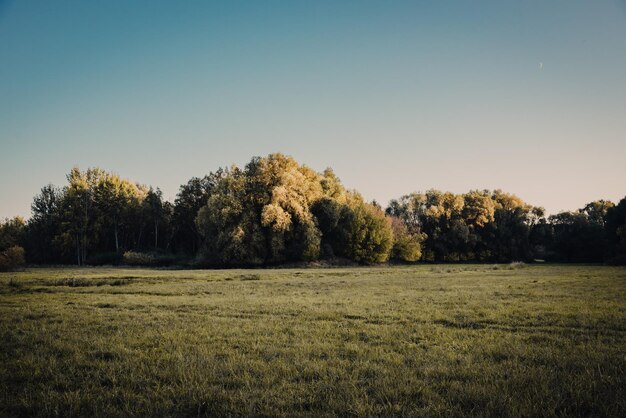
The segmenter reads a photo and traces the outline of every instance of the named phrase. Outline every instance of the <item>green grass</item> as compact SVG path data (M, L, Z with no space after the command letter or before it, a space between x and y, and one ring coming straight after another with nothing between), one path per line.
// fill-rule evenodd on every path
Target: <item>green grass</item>
M600 266L477 266L443 265L435 266L329 269L185 271L126 269L30 269L22 273L0 273L0 416L204 416L227 415L283 416L358 415L462 416L626 416L626 269Z

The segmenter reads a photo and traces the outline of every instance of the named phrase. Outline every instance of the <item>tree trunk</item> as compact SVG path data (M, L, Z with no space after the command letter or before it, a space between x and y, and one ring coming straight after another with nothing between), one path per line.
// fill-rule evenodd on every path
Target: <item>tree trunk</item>
M155 232L155 251L158 247L158 222L156 221L154 222Z
M85 265L86 261L87 249L86 241L87 243L87 235L88 234L84 233L82 239L82 253L81 257L82 265Z
M81 264L81 250L80 243L79 234L76 234L75 239L76 244L76 248L77 254L76 252L77 258L77 263L79 267Z
M118 233L118 229L117 222L115 222L114 225L114 233L115 239L116 253L119 253L119 246Z

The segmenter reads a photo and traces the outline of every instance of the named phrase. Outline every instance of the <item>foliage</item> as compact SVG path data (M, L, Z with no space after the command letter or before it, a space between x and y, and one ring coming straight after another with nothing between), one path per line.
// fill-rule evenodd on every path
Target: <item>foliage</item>
M391 258L395 260L406 262L414 262L420 260L422 253L421 244L425 238L425 234L417 233L410 233L408 228L398 217L391 217L391 224L393 235L393 244L391 252Z
M177 258L173 255L169 253L151 252L146 252L126 251L123 255L123 263L130 266L139 266L154 267L169 266L174 264L177 262Z
M116 174L107 172L99 168L90 168L83 172L75 166L67 176L68 185L61 189L51 185L45 186L34 199L32 206L33 215L28 224L25 242L33 261L38 263L63 262L74 262L78 264L115 264L119 262L125 249L168 249L171 241L171 205L163 200L161 192L122 178Z
M607 236L608 248L607 250L608 256L612 263L617 264L626 264L626 197L616 205L607 209L605 219L605 227Z
M23 218L19 217L15 217L10 219L0 220L0 251L5 250L10 247L18 245L22 242L26 224Z
M23 266L25 263L25 252L23 248L19 246L14 245L9 247L2 251L0 251L0 271L11 271Z
M50 264L57 263L67 263L72 261L66 255L61 244L62 224L61 226L62 216L61 207L64 197L64 191L49 183L41 189L40 193L35 196L31 205L32 215L28 222L26 235L24 244L30 262Z
M384 214L376 213L355 194L350 194L345 191L332 171L328 170L320 174L282 154L272 154L263 158L253 158L243 170L235 166L223 172L205 206L199 212L195 222L205 241L203 259L209 264L232 265L250 265L273 264L291 261L311 261L323 256L341 255L365 263L385 261L388 257L388 244L390 240L390 230L384 219Z
M25 250L21 245L24 239L26 232L26 222L20 217L11 218L0 221L0 271L8 271L17 269L25 264Z
M364 202L361 196L357 194L351 194L347 205L343 208L339 223L339 227L344 238L345 246L342 250L343 254L349 258L361 263L370 264L386 262L389 258L393 242L391 223L382 210L375 205Z
M189 180L187 184L181 185L177 196L174 203L171 218L172 240L172 247L175 252L190 254L195 254L199 249L202 243L202 237L196 225L196 218L200 210L206 205L213 190L222 177L227 173L222 169L218 169L217 171L201 178L195 177Z
M165 201L161 190L136 183L99 168L80 169L75 166L67 176L67 184L61 188L48 184L33 198L31 219L26 223L20 218L0 222L0 250L16 244L24 248L31 264L116 264L122 262L124 253L163 254L176 259L195 260L201 265L228 266L258 266L326 259L331 263L356 262L368 264L394 260L404 262L428 261L443 262L501 262L541 260L569 262L619 262L626 259L626 198L617 205L605 200L593 201L576 211L559 213L546 218L544 208L530 205L517 196L498 190L474 190L459 194L432 189L405 195L390 202L384 214L377 202L365 202L358 192L346 190L330 167L319 173L287 156L279 153L253 159L244 167L221 168L203 177L194 177L181 187L173 204Z
M493 191L471 191L463 196L431 189L424 193L413 193L391 201L386 211L391 216L397 217L404 223L408 231L414 234L423 234L424 240L422 245L425 259L436 261L500 261L523 260L530 258L528 239L530 214L533 208L514 195L507 194L499 190Z
M578 212L563 212L549 217L549 221L553 228L553 235L552 246L553 254L552 258L557 261L568 262L602 262L606 246L606 235L602 224L591 218L582 210Z

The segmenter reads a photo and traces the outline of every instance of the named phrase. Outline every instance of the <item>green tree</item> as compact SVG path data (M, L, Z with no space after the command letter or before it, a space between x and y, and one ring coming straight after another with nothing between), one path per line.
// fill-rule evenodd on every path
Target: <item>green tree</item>
M23 218L19 217L15 217L10 219L0 220L0 271L4 271L13 270L21 266L25 263L24 252L22 245L24 238L26 228L26 224Z
M41 189L40 193L35 196L31 205L31 211L32 215L27 224L27 230L25 242L26 251L30 262L39 263L57 263L66 261L61 252L57 241L58 237L61 233L61 207L64 197L63 192L58 188L50 184Z
M335 198L327 196L323 196L312 204L311 208L311 212L315 218L317 224L321 235L321 252L320 254L322 258L334 258L341 241L340 232L338 228L339 222L341 218L342 210L345 205L341 203Z
M26 222L22 217L15 217L10 219L0 220L0 250L5 250L10 247L21 245L24 237Z
M348 195L330 169L321 174L299 164L293 158L280 154L271 154L263 158L255 157L242 169L234 167L227 171L217 184L206 204L198 213L196 224L205 241L203 257L208 263L225 264L245 264L252 265L281 263L287 261L305 261L335 254L346 256L362 262L374 262L387 259L391 243L391 230L382 212L353 194L348 203ZM327 247L322 254L322 245Z
M207 205L208 200L217 185L229 170L218 169L217 171L201 178L195 177L189 180L187 184L181 185L174 204L171 223L172 225L172 244L174 251L189 255L195 255L201 246L202 236L196 225L196 218L201 208Z
M347 205L343 208L338 228L342 231L341 236L343 236L340 252L349 258L360 263L369 264L387 262L390 256L393 243L391 224L390 220L381 209L371 204L366 203L358 193L351 193Z
M391 258L395 260L406 262L414 262L420 259L422 254L422 249L421 244L425 237L425 234L415 233L410 233L407 227L401 219L397 217L390 217L393 236L393 244L391 252Z
M143 209L147 222L153 227L154 249L158 249L159 237L159 226L165 223L166 215L166 209L162 197L162 192L158 187L155 191L152 187L150 187L143 202Z
M605 232L607 239L607 257L612 263L621 264L626 264L626 196L616 205L607 209L605 219Z
M91 168L82 173L78 167L74 167L67 176L69 185L64 189L64 196L61 206L61 214L62 220L61 224L62 232L58 241L62 243L63 247L67 250L73 246L75 250L75 254L78 266L86 263L89 245L93 243L94 229L94 193L95 186L104 174L101 169Z
M583 208L578 210L579 212L585 214L589 221L603 226L605 225L606 217L609 210L615 206L614 202L603 200L598 200L589 203Z
M146 188L138 185L111 173L103 173L96 184L92 193L94 194L94 203L97 208L99 225L103 230L111 230L114 240L115 252L120 254L120 235L126 232L124 236L127 240L134 235L131 231L136 224L141 205L147 193Z
M551 247L553 253L552 257L555 261L568 262L602 262L606 248L606 236L603 226L594 220L591 220L583 210L575 212L563 212L549 217L549 221L553 228L553 239Z
M514 194L506 193L500 190L496 190L491 193L495 206L494 221L486 225L481 231L482 251L487 254L490 260L499 262L520 261L526 261L532 259L532 253L530 241L530 225L533 207Z
M249 264L278 263L291 260L311 260L319 257L320 245L320 234L310 209L312 203L322 196L323 191L318 174L307 167L299 165L294 159L277 153L263 158L256 157L242 170L233 166L218 183L207 204L198 214L197 225L205 239L206 245L205 258L210 261L229 264Z
M260 215L254 208L253 201L254 197L248 194L248 180L245 172L233 165L230 169L224 171L224 175L216 185L206 205L200 209L196 219L198 230L204 238L204 249L201 254L202 259L209 264L230 265L258 265L264 263L266 256L266 240L261 230Z

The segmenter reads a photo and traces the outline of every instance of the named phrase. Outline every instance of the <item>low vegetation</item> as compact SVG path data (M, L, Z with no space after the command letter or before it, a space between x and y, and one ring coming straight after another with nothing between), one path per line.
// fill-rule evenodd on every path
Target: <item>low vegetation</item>
M204 416L229 415L298 416L350 415L477 416L626 416L626 270L622 267L538 265L516 264L492 265L436 265L321 269L227 270L157 270L98 268L28 269L18 273L0 273L0 416Z

